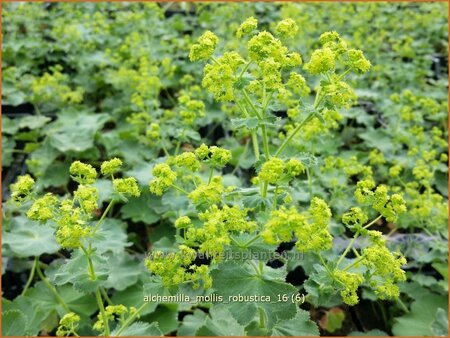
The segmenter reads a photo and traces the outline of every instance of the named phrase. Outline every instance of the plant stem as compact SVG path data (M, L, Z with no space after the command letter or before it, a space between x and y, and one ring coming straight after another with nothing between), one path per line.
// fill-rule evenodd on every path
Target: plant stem
M245 243L244 242L244 247L247 247L255 241L261 236L259 234L257 235Z
M268 147L267 133L266 126L265 125L261 125L262 136L264 151L264 153L267 161L270 157L269 146Z
M278 186L276 186L274 190L274 194L272 206L272 210L275 211L277 207L277 200L278 196L277 192L278 190Z
M320 253L318 253L318 256L321 262L327 271L330 276L332 276L332 273L328 266L324 260Z
M247 93L244 88L244 90L242 90L243 93L247 103L253 111L258 119L261 120L262 118L258 111L252 102Z
M313 196L312 189L312 176L308 167L306 167L306 172L308 181L309 193L310 200L312 200L312 194Z
M349 251L353 246L354 242L355 242L359 235L359 232L356 232L352 239L349 243L347 247L342 254L338 260L336 264L336 268L338 267L341 262L345 257Z
M184 194L188 195L189 193L183 189L179 187L178 186L173 184L172 187L181 192Z
M214 169L212 166L210 169L208 181L208 186L211 182L213 177Z
M114 199L110 201L107 207L103 213L100 219L97 223L95 227L94 228L93 233L94 235L104 220L108 212L112 207L115 201Z
M256 132L254 131L251 132L252 139L252 143L255 156L256 160L258 161L260 156L259 149L259 147Z
M282 153L289 143L293 138L308 121L314 116L315 112L311 112L303 121L299 123L299 125L295 128L293 132L290 133L289 137L287 137L276 152L274 156L277 157Z
M110 334L108 319L106 315L106 314L102 298L98 288L97 289L95 292L97 303L99 307L103 321L104 325L104 336L109 336Z
M135 319L139 314L149 303L150 302L146 302L142 305L141 305L133 315L129 316L117 333L116 336L120 336L120 335Z
M113 303L109 297L106 291L102 286L100 289L100 290L103 296L109 305L113 305Z
M36 256L33 263L32 269L31 269L29 277L25 286L21 294L21 295L25 295L26 292L31 284L35 274L36 267L38 263L39 259L39 256Z
M366 229L375 223L382 218L382 215L379 215L379 216L362 228L365 229Z
M259 324L260 328L265 328L266 326L266 315L264 309L260 307L258 307L259 317L260 320Z
M364 256L360 256L359 258L349 265L343 269L343 271L347 271L351 268L356 265L364 259Z
M66 312L70 312L70 310L66 303L65 302L59 294L53 285L51 285L49 281L47 279L43 274L39 266L39 261L36 265L36 271L38 275L40 278L52 292L58 301L62 306Z
M397 301L401 308L407 313L411 312L409 310L400 298L398 298Z

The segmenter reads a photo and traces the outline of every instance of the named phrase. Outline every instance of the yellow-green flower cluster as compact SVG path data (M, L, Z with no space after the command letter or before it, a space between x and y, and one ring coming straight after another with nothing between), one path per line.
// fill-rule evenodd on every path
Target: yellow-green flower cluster
M119 171L123 163L122 162L119 158L114 158L108 161L104 161L101 166L101 173L105 176L113 175Z
M331 82L321 86L322 94L328 102L337 108L343 107L348 108L356 102L357 97L353 89L345 82L340 80L336 74L331 77Z
M97 175L96 169L91 166L91 165L83 163L79 161L76 161L71 164L69 171L73 180L74 180L80 184L91 184L95 182Z
M271 184L275 184L288 175L288 176L293 177L297 176L301 174L305 171L305 167L301 161L297 159L289 159L286 163L282 160L276 157L272 157L262 165L261 169L259 173L258 178L260 180Z
M407 263L405 258L399 253L393 253L388 250L385 245L385 241L381 237L381 233L374 231L370 231L373 244L367 248L363 250L364 264L371 270L372 274L379 278L372 278L371 282L371 286L374 287L377 294L380 299L391 299L398 298L399 294L399 288L395 283L407 280L406 276L401 267Z
M330 48L319 49L315 50L311 56L310 61L306 63L304 67L309 73L314 74L325 73L335 69L336 63L335 55Z
M62 248L71 249L80 248L83 239L90 235L91 231L90 227L86 225L86 222L82 218L81 212L80 208L73 208L74 201L70 200L65 200L61 202L59 209L59 217L56 221L58 226L56 233L56 239Z
M283 206L278 210L273 211L270 220L266 224L264 229L261 233L261 236L265 243L270 244L279 244L283 242L287 242L291 240L293 236L293 232L297 229L304 228L307 224L307 219L306 215L298 213L294 206L293 208L287 209Z
M370 69L371 65L370 61L367 60L361 50L351 49L347 52L348 61L347 59L347 64L349 68L353 71L358 74L362 74L367 72Z
M56 336L61 337L71 335L71 334L75 334L75 332L78 327L78 323L80 320L80 316L72 312L70 312L66 314L60 319L58 328L56 334Z
M205 117L205 106L203 102L198 100L194 100L188 95L185 93L179 97L178 101L181 107L180 115L184 122L189 125L192 125L195 119L199 117Z
M204 69L204 76L202 82L202 86L208 90L208 92L212 93L217 101L230 101L234 99L234 86L238 78L235 73L239 67L241 65L245 63L244 59L236 52L226 52L212 64L207 64Z
M257 28L257 23L258 25L257 18L256 20L253 16L248 18L239 26L239 27L236 33L236 36L239 38L243 37L242 36L250 34L253 31Z
M193 172L195 172L199 170L201 165L196 155L192 152L183 152L182 154L178 155L171 160L175 165L179 167L183 167Z
M105 314L106 318L109 322L114 320L116 316L121 318L123 321L123 317L126 313L130 312L130 314L134 313L138 310L135 309L137 308L131 307L129 311L126 306L119 304L121 305L110 305L106 306L105 310ZM93 324L93 329L97 331L103 331L104 329L104 325L105 325L102 313L97 314L97 321Z
M352 228L356 228L360 229L362 226L366 224L368 220L368 216L364 213L362 209L358 207L352 207L349 212L345 213L342 217L342 222L348 226Z
M137 181L134 177L128 177L126 178L114 179L113 182L114 190L120 194L126 195L134 197L139 197L141 193Z
M97 188L88 185L84 185L80 184L77 189L74 193L74 200L78 201L81 207L87 214L91 214L95 210L98 208L97 202L99 197L99 193Z
M293 237L293 233L297 236L297 241L295 245L296 249L302 252L326 250L332 247L332 237L328 230L328 225L331 218L331 212L328 206L322 199L316 197L312 200L308 213L299 213L295 207L288 209L282 207L278 210L273 211L270 219L265 226L264 230L260 233L265 243L272 244L279 244L282 242L290 241Z
M218 37L210 31L206 31L203 35L199 37L196 44L192 45L190 52L189 57L191 61L205 60L209 59L212 55L219 41Z
M154 179L150 181L149 186L151 192L156 195L161 196L169 187L173 185L177 177L176 172L172 171L169 165L165 163L161 163L154 166L152 172Z
M58 199L51 193L47 193L42 197L36 200L35 201L30 208L27 213L27 217L30 219L39 221L44 222L53 218L54 216L54 209L58 203Z
M206 290L212 286L212 280L209 274L209 269L207 265L196 266L191 264L197 256L197 254L195 250L185 245L179 245L179 251L166 254L160 251L154 252L145 261L146 267L154 274L161 277L163 284L168 287L187 282L193 283L193 289L200 287L200 282L203 281L203 286Z
M295 233L297 237L296 249L302 252L309 251L317 251L330 249L332 245L332 237L328 230L328 225L331 218L331 211L325 201L319 198L313 197L309 210L310 219L310 223L305 224L304 227L296 229Z
M403 198L400 194L393 194L389 197L388 191L388 187L384 185L380 185L374 190L375 186L375 182L370 179L357 182L357 188L355 192L355 197L359 204L369 204L384 217L385 217L388 222L395 222L399 214L406 212L406 204Z
M222 200L222 195L225 190L223 185L221 176L215 176L209 184L201 184L188 194L188 198L196 205L199 207L203 207L208 206L215 204L220 204Z
M206 162L210 165L215 168L222 168L231 160L232 156L230 151L226 149L215 146L209 147L203 144L198 148L194 152L198 159Z
M11 199L16 202L20 202L29 195L33 187L35 182L33 178L30 175L26 174L28 175L19 176L16 182L16 183L11 184L10 188L11 192Z
M292 72L289 77L287 84L287 85L292 92L302 97L309 95L310 91L311 91L306 82L305 78L301 75L297 73L293 72Z
M222 258L218 256L223 252L226 245L230 244L230 234L234 232L246 232L250 233L254 232L257 228L256 222L247 220L247 214L248 210L242 209L237 206L230 207L226 205L221 208L213 204L210 208L199 214L199 220L203 222L202 227L196 227L184 216L180 218L176 221L176 225L181 226L186 228L185 237L187 245L199 247L198 251L211 257L215 260Z
M358 303L359 299L357 295L357 290L359 286L363 283L364 279L360 274L339 270L335 270L333 273L333 277L345 288L340 292L340 294L344 302L349 305L355 305Z
M277 24L276 29L277 33L282 37L292 37L296 35L298 31L298 27L294 20L293 20L289 18L281 21Z

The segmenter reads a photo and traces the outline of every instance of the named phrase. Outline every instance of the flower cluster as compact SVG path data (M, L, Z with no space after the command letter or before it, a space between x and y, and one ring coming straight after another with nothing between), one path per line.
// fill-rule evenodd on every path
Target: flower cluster
M359 299L357 294L357 290L359 286L363 283L364 279L360 274L356 273L351 273L346 271L340 270L336 270L332 273L335 280L336 280L344 287L340 294L344 302L349 305L354 305L358 303Z
M219 41L218 37L214 33L207 31L201 36L200 36L196 44L192 45L190 52L189 57L191 61L205 60L209 59L212 55Z
M274 185L285 178L291 178L297 176L301 174L306 170L303 164L300 160L293 158L286 162L276 157L272 157L263 164L259 173L258 178L261 181L267 182Z
M172 186L175 181L177 177L176 172L172 171L169 165L165 163L159 163L153 168L152 172L154 179L150 181L149 186L151 192L156 195L161 196L168 188Z
M177 219L176 226L181 228L185 228L185 243L190 246L194 247L198 247L198 251L211 257L215 260L220 260L220 255L223 252L226 245L230 244L230 233L237 232L241 233L245 232L250 233L254 232L257 228L256 222L247 220L248 210L240 208L236 206L230 207L226 205L220 208L216 205L213 205L203 212L198 214L199 220L203 222L202 226L198 227L194 226L186 215Z
M257 19L256 19L253 17L249 17L240 25L236 33L236 36L239 38L245 35L247 35L249 34L256 29L258 24Z
M74 334L77 329L79 324L78 323L80 320L80 316L72 312L68 312L70 313L67 313L60 319L58 328L56 334L59 337L68 336L72 334Z
M331 248L332 242L332 237L328 230L328 225L331 218L331 212L328 206L322 199L316 197L312 200L308 213L300 213L293 207L289 209L282 207L278 210L272 212L272 215L261 234L264 241L269 244L279 244L282 242L290 241L295 233L297 240L295 245L296 249L302 252L313 251L321 251Z
M121 322L125 321L124 315L127 314L130 316L136 313L137 309L134 307L127 308L126 306L120 304L118 305L110 305L106 306L105 311L105 316L108 321L114 321L117 316ZM102 313L97 314L97 321L93 324L93 329L97 331L103 331L105 326L105 325Z
M80 184L91 184L95 182L97 175L95 168L93 168L90 164L86 164L79 161L74 161L71 165L69 169L72 179Z
M296 35L298 31L298 27L294 20L288 18L279 22L276 27L276 30L278 34L282 37L292 37Z
M215 146L208 147L204 143L200 147L195 150L195 154L199 160L203 161L207 163L211 166L215 168L222 168L232 159L231 153L229 150Z
M381 185L375 188L375 182L371 179L367 179L358 182L356 191L355 192L355 197L359 204L369 204L377 211L386 218L387 222L395 222L399 214L406 212L406 204L403 198L400 194L393 194L389 196L388 191L388 187L384 185Z
M222 201L222 194L224 193L225 189L222 183L222 176L216 176L207 184L201 184L188 194L188 197L197 207L202 208L215 204L220 204Z
M198 266L191 263L197 258L197 254L195 250L185 245L180 245L177 252L171 253L165 253L161 251L155 251L145 260L145 264L149 271L160 277L164 285L168 287L187 282L192 283L194 289L202 285L206 290L212 286L212 281L209 275L209 269L207 265L202 265Z
M10 188L11 192L11 199L16 202L20 202L24 200L30 193L33 187L35 182L33 178L29 175L22 175L24 176L19 176L16 182L16 183L11 184Z
M139 197L141 193L136 179L133 177L126 177L128 178L113 179L113 184L115 191L121 194L126 196L126 195L134 197Z
M123 163L122 162L119 158L114 158L110 160L103 162L101 166L101 173L105 176L113 175L119 171Z

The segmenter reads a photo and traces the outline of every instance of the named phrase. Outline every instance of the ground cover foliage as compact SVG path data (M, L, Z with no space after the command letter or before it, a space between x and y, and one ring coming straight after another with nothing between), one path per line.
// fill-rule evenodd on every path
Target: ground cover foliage
M115 336L185 336L424 335L448 335L448 134L447 3L11 3L3 5L2 86L2 335Z

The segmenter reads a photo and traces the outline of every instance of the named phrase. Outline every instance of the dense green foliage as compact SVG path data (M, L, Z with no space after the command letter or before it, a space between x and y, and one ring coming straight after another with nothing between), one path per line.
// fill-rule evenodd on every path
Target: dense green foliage
M2 142L3 194L2 235L3 335L188 335L290 336L313 335L447 335L448 257L447 3L189 3L11 3L3 6L2 85ZM145 299L151 296L179 296L175 299Z

